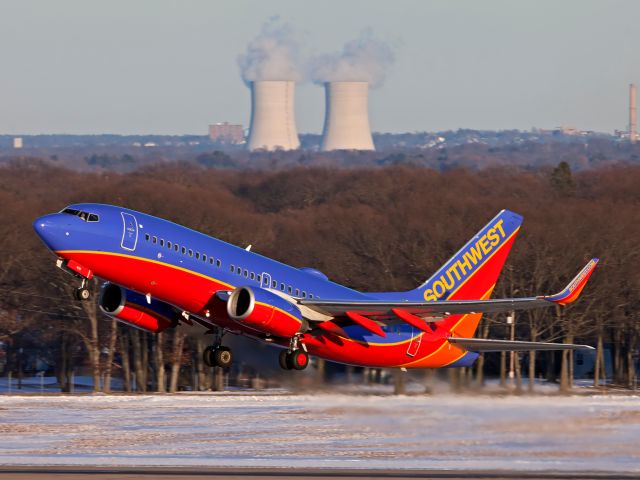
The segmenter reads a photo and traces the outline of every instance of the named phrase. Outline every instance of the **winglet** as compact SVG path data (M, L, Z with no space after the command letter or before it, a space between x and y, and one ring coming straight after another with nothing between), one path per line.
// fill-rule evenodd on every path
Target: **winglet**
M594 270L599 260L598 258L592 258L587 264L565 288L561 292L554 295L544 296L543 299L561 305L566 305L576 300L580 294Z

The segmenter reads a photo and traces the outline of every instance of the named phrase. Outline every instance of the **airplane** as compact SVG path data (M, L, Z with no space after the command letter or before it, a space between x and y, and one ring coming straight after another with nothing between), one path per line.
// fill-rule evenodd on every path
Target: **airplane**
M481 352L582 349L593 349L586 345L473 338L482 314L567 305L577 299L599 260L594 257L563 290L556 294L517 298L489 299L524 217L503 209L426 281L413 290L401 292L360 292L334 282L315 268L289 266L251 251L251 246L241 248L163 219L128 209L104 204L82 203L68 206L59 212L40 217L32 223L36 233L57 257L57 266L74 275L80 281L74 297L81 302L91 299L88 283L94 276L104 281L98 301L101 311L125 324L153 333L179 327L192 334L210 335L211 342L204 352L204 363L209 366L229 367L233 359L232 351L221 343L226 334L243 335L280 347L279 365L286 370L304 370L311 355L342 364L379 368L431 368L471 366Z

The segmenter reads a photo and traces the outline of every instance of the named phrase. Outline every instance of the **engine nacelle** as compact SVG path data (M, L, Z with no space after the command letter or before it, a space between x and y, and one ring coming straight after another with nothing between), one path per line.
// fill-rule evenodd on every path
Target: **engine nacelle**
M299 309L295 305L283 298L271 292L261 288L255 288L244 286L233 291L227 302L227 312L230 318L246 327L275 336L288 338L293 336L297 333L305 330L307 325Z
M152 299L149 304L145 296L112 283L104 283L99 300L99 306L102 312L126 324L148 332L158 333L176 325L178 315L172 306L163 302Z

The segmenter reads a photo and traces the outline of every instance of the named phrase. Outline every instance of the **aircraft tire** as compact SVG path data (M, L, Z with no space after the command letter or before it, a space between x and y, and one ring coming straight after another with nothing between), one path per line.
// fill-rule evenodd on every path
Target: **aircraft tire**
M286 350L282 350L279 355L279 361L280 367L284 370L290 370L291 368L289 365L289 352Z
M230 367L233 361L233 356L230 348L221 346L214 351L213 358L215 362L215 365L224 368Z
M212 345L211 345L206 347L203 353L203 361L207 367L212 367L216 366L214 356L216 350L214 346Z
M86 301L90 299L91 297L91 293L89 289L85 287L80 287L75 290L75 296L76 300L82 301Z
M291 369L300 370L304 370L308 365L309 361L309 357L307 353L303 350L297 350L292 352L288 357L288 363Z

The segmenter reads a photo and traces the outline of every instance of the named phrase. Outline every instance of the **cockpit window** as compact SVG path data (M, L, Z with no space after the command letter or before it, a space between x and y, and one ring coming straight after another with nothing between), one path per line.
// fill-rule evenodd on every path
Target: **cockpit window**
M60 212L62 213L80 217L83 221L92 222L98 222L100 217L96 214L91 213L79 210L69 208L65 208Z

